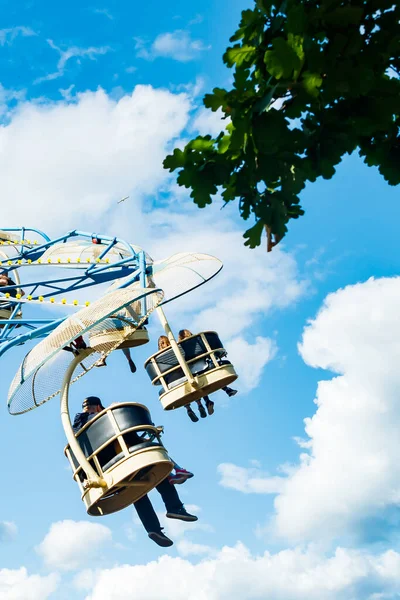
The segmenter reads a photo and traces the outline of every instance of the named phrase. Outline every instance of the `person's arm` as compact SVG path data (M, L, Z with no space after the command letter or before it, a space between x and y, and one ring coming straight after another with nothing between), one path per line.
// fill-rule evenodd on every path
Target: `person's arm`
M73 430L75 434L85 425L88 419L89 415L88 413L77 413L75 416L74 421L72 425Z

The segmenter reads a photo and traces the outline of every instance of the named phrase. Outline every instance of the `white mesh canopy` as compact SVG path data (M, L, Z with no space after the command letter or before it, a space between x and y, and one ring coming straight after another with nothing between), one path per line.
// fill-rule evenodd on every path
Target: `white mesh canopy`
M206 282L219 273L223 266L222 262L218 259L210 255L198 253L178 253L166 259L154 262L152 266L153 268L153 274L149 279L149 286L153 285L158 288L163 289L164 293L164 298L163 303L170 301L198 287ZM109 291L124 283L124 279L120 279L109 287ZM130 285L127 289L136 289L140 284L137 282Z
M142 325L149 315L163 300L162 290L145 288L132 290L127 289L119 290L109 293L92 304L70 316L26 355L11 384L8 396L8 406L11 414L22 414L42 404L59 393L65 372L74 357L73 352L67 350L72 342L81 336L88 347L90 343L88 332L92 335L98 332L108 331L113 333L112 342L103 344L101 351L94 352L84 360L74 380L75 381L89 370L98 362L123 343L126 338ZM139 318L132 308L142 297L146 297L146 313Z

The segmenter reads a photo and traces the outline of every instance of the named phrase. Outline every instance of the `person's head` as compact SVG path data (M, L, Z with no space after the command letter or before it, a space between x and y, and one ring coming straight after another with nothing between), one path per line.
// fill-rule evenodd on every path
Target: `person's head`
M170 347L170 342L167 336L163 335L159 337L158 342L158 349L161 350L165 349L169 347Z
M84 412L87 412L91 414L101 412L104 408L104 407L101 402L100 398L94 396L90 396L86 398L85 398L82 404L82 408Z
M6 273L1 273L0 276L0 287L1 287L5 286L10 285L10 279Z
M179 331L178 337L178 341L181 341L193 335L188 329L183 329Z

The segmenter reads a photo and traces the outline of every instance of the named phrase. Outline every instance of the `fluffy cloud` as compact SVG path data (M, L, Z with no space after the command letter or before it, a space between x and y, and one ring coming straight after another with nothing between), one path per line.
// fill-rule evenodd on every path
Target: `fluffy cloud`
M258 467L245 468L229 463L223 463L218 466L218 471L221 476L220 484L224 487L234 489L246 493L253 493L264 494L279 493L282 489L284 481L281 477L269 477L261 472Z
M88 561L93 562L94 555L97 554L103 545L110 542L112 538L112 534L110 529L103 525L86 521L78 521L67 520L58 522L52 524L48 533L36 550L42 557L45 563L48 567L65 571L77 569L85 565Z
M400 555L393 551L375 555L338 548L332 556L327 557L308 550L293 549L271 554L267 552L259 556L252 556L240 542L234 547L225 547L213 558L194 564L186 560L164 556L146 565L120 566L97 573L96 582L85 600L121 600L127 597L137 597L143 600L153 600L158 597L167 600L253 600L269 598L276 600L353 600L357 599L372 600L381 597L389 597L400 592Z
M275 342L268 338L257 336L254 343L249 343L242 337L237 337L230 340L226 345L230 360L235 366L235 368L240 378L240 386L242 391L249 392L257 387L260 381L264 367L276 356L277 348Z
M192 40L190 34L187 30L175 30L177 31L164 33L157 36L151 45L150 49L147 49L145 43L142 39L136 38L136 44L137 56L148 60L152 60L159 57L171 58L180 62L187 62L195 59L203 51L210 48L205 46L201 40Z
M4 223L18 223L23 211L25 223L49 231L76 227L94 230L106 219L108 224L116 216L123 221L129 211L131 239L143 229L145 221L142 211L142 195L155 193L167 176L161 165L171 140L178 136L187 121L191 102L186 94L175 94L148 86L137 86L131 95L126 95L116 102L102 90L78 94L74 103L59 102L39 105L29 102L20 103L11 120L0 132L0 193L8 199L1 212ZM131 193L130 208L117 204L117 200Z
M311 366L330 370L340 375L328 381L319 381L316 400L317 410L313 417L305 419L306 440L297 441L303 449L299 464L287 469L287 476L279 479L279 489L274 491L272 478L264 477L258 491L280 492L275 501L276 514L267 529L293 541L302 540L330 539L347 534L359 536L367 535L368 526L389 517L388 526L400 502L400 467L399 463L400 393L400 321L398 317L398 300L400 292L400 278L384 278L346 287L329 295L316 318L306 327L299 349L304 361ZM239 470L240 482L235 488L250 492L249 474ZM231 477L228 486L233 487Z
M194 131L201 135L208 135L216 136L225 129L229 121L222 118L223 114L221 108L214 112L202 106L198 111L193 120L191 127L191 131Z
M193 298L196 297L196 315L191 324L194 330L216 328L224 340L236 337L259 318L266 315L274 308L284 308L295 302L305 293L308 285L300 279L294 258L278 248L268 255L263 247L250 251L243 246L242 234L229 211L222 215L218 201L206 210L202 211L185 203L185 210L176 202L171 202L167 209L153 210L152 215L153 237L147 242L150 254L161 258L168 247L168 254L195 250L217 256L225 264L220 274L197 292L180 299L167 309L180 314L193 311Z
M33 575L29 575L25 567L18 569L0 569L0 600L45 600L51 596L58 586L59 578L56 574L52 574L45 576Z
M398 366L400 359L400 322L398 318L398 299L400 291L400 278L374 280L348 287L328 296L321 311L305 330L299 350L306 363L312 366L331 370L342 375L328 381L319 382L316 400L317 410L313 417L305 420L305 429L310 441L309 453L302 455L300 465L288 480L284 494L276 499L277 527L282 534L307 536L314 535L322 529L333 535L342 533L350 528L362 525L362 521L382 512L386 507L397 506L400 500L400 475L398 430L400 426L400 373Z
M191 555L197 555L195 556L204 555L208 555L212 553L213 549L211 546L195 543L185 539L178 540L177 547L179 554L185 557Z

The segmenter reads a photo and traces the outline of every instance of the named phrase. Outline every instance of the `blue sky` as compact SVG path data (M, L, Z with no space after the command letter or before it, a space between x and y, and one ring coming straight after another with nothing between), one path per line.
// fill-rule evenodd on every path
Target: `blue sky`
M344 158L331 182L319 180L303 192L304 217L290 225L290 235L269 255L264 247L251 251L243 247L243 227L234 204L221 211L221 202L200 212L160 166L165 153L195 132L221 126L201 108L201 95L216 85L228 85L230 76L220 57L248 1L187 2L137 4L117 1L109 4L26 2L23 8L4 4L0 34L1 91L0 96L0 192L4 203L2 226L33 226L57 236L72 228L115 234L143 247L157 260L179 251L209 252L224 260L224 270L215 281L165 309L174 328L218 329L240 374L235 399L216 393L216 415L193 425L183 411L164 413L142 367L132 376L121 353L113 353L107 369L95 369L72 388L72 413L87 394L101 395L105 403L131 399L148 405L156 423L165 425L165 445L176 460L196 476L178 489L183 501L199 515L199 525L167 530L176 543L166 554L149 540L130 509L98 521L87 517L63 455L64 440L57 399L26 415L11 418L6 409L7 388L27 348L15 349L2 358L2 407L3 493L0 504L0 600L33 598L119 599L123 597L215 599L294 598L354 599L400 597L399 545L395 526L398 516L397 437L400 414L397 398L400 384L396 369L398 321L398 189L388 187L375 169L367 169L356 155ZM133 353L138 367L155 351L160 325L152 318L150 343ZM307 323L323 310L307 331L301 351L297 348ZM158 512L163 509L158 493L150 494ZM312 441L312 448L301 448L294 438ZM116 201L129 193L129 201L117 206ZM304 588L289 582L302 579ZM311 464L300 454L312 454Z

